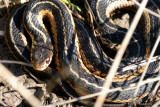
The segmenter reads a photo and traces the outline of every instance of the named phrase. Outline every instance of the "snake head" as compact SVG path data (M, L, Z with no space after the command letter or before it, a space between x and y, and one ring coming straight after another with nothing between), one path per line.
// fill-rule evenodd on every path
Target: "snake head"
M31 53L31 62L33 66L34 69L37 70L42 71L48 67L52 60L53 54L53 49L51 49L39 46L32 46Z

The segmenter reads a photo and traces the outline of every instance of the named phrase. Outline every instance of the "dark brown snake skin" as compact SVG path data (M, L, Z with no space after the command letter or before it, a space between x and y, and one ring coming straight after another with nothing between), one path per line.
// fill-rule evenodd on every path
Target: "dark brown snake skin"
M101 91L104 82L104 78L103 73L106 76L111 65L114 60L110 57L110 53L113 54L108 50L113 50L109 46L104 48L101 46L109 41L119 46L127 31L127 29L116 26L111 20L111 15L115 10L124 8L136 12L137 7L132 1L128 0L90 0L89 4L97 22L100 28L96 26L101 36L99 41L96 39L99 37L95 37L87 24L81 20L73 17L65 4L58 0L35 0L26 5L28 6L24 5L17 9L10 17L8 23L6 27L6 41L10 49L18 59L25 61L30 63L30 57L29 55L30 51L30 47L26 39L31 41L24 36L28 32L32 39L32 57L31 60L34 60L36 56L42 57L44 58L46 63L52 59L44 56L47 54L48 56L48 50L52 52L53 58L52 63L56 64L55 70L51 69L46 72L50 72L57 82L69 96L76 97L90 94L95 93ZM126 87L133 83L137 83L140 78L155 41L158 35L159 29L159 19L152 15L146 12L144 12L141 19L142 25L142 32L134 32L134 33L115 77L112 83L111 88L112 89L119 87ZM112 92L108 94L105 101L111 103L128 103L133 101L136 103L142 102L145 98L150 97L153 89L157 82L152 82L140 86L139 90L136 96L134 98L133 96L135 89L131 87L129 90L119 91ZM154 57L152 62L149 67L145 76L144 79L153 78L159 76L159 59L160 51L157 50ZM154 3L158 6L159 2L158 0L153 0L154 2L149 1L147 8L148 8L158 13L158 9ZM47 31L43 24L43 19L44 17L48 19L50 24L52 33L48 32ZM45 43L49 45L53 43L53 47L46 47ZM82 100L82 103L89 104L90 100L86 102ZM45 55L40 53L41 51L46 53ZM40 51L36 51L37 48L40 48ZM50 36L42 36L46 34ZM26 26L22 27L23 23ZM27 32L23 29L27 29ZM50 67L53 67L51 63ZM98 72L99 74L94 73Z

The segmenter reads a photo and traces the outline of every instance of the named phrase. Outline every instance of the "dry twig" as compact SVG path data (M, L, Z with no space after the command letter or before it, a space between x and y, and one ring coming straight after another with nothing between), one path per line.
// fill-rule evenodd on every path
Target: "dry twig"
M24 97L22 98L26 98L24 99L28 101L28 103L29 103L33 106L42 107L42 105L38 99L29 92L29 90L28 90L24 87L20 81L18 81L17 77L16 77L5 67L1 64L0 65L0 77L1 77L5 80L16 90Z
M133 33L136 27L136 26L138 23L145 7L148 1L149 0L143 0L141 5L138 10L132 22L131 26L128 31L123 41L122 42L121 47L118 51L116 55L115 59L112 65L106 78L106 80L103 86L102 91L107 90L109 90L110 87L114 76L117 70L122 58L125 51L127 47ZM107 95L108 94L104 94L99 96L98 96L97 100L94 106L95 107L102 107L104 101Z

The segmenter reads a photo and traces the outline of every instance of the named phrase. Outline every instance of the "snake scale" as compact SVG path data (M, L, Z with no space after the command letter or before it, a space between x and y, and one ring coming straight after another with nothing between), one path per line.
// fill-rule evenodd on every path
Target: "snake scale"
M127 9L134 12L139 8L130 0L88 0L89 4L97 22L100 28L95 25L99 32L101 36L99 37L95 36L92 32L88 24L81 20L77 18L72 16L71 12L65 4L59 0L35 0L23 5L15 10L10 16L7 23L6 28L6 34L5 39L10 50L17 59L24 61L29 63L32 62L34 69L43 71L49 64L52 69L54 64L54 70L50 69L52 73L51 73L55 78L59 78L57 83L60 83L63 89L69 96L74 97L82 96L94 93L101 91L103 85L105 80L104 77L107 76L108 71L114 59L109 56L110 50L117 50L110 47L111 46L100 47L107 44L109 40L111 44L115 44L114 48L120 45L128 29L116 26L111 19L112 15L116 9ZM140 78L151 50L158 35L159 25L159 19L155 17L144 11L141 19L142 27L142 32L134 32L134 33L119 67L118 71L113 80L111 87L111 89L118 87L125 87L133 83L137 83ZM129 90L119 91L109 93L105 100L106 102L113 103L126 103L139 100L142 101L145 97L149 96L157 82L152 82L140 86L139 90L136 96L134 98L133 96L135 89L131 88L131 86ZM159 76L159 59L151 63L144 78L144 80L149 78L153 78ZM147 8L148 8L158 13L158 3L160 4L158 0L154 0L148 2ZM160 52L158 49L155 54L156 58L159 57ZM32 44L28 44L31 42L32 40ZM55 73L58 77L55 77ZM95 98L91 99L94 100Z

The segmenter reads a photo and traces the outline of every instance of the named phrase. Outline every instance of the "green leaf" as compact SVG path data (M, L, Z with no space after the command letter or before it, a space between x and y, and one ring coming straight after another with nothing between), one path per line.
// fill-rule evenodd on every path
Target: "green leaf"
M72 3L67 1L68 0L60 0L64 3L72 6L75 8L80 12L81 12L83 11L79 8L80 7Z

